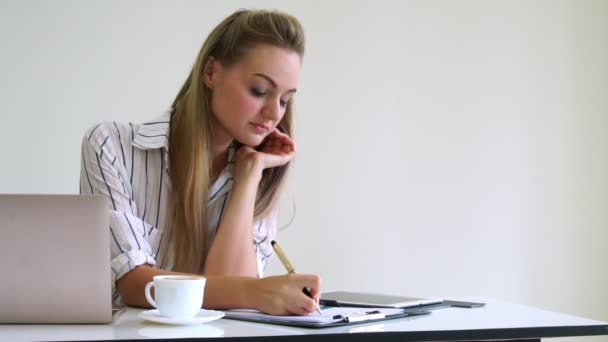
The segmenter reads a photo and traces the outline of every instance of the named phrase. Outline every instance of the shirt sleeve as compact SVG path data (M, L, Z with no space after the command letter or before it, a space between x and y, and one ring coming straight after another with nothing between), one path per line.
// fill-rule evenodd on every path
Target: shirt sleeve
M262 278L264 274L264 271L271 261L274 251L271 245L271 241L275 238L278 216L276 210L273 214L267 217L261 218L254 222L253 231L253 235L257 261L258 277Z
M158 230L138 217L136 205L131 195L129 178L120 153L121 143L118 131L110 124L103 123L90 129L86 133L82 143L82 156L80 180L80 194L92 194L105 196L108 200L109 210L112 281L112 291L115 292L115 281L136 267L143 264L156 265L155 256L148 241L155 241L153 234L158 234Z

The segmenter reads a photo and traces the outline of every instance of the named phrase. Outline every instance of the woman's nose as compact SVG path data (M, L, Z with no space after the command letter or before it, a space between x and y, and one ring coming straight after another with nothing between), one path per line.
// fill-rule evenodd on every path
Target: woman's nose
M281 118L281 111L280 100L278 101L268 101L264 109L263 113L264 117L270 120L277 121Z

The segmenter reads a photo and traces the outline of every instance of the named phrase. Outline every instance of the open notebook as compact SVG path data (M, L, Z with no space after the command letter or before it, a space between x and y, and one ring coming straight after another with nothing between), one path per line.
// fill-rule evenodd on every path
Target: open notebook
M346 307L335 307L321 306L321 315L316 313L312 313L306 316L276 316L265 314L255 310L241 309L225 311L225 318L265 323L293 326L315 328L320 328L377 321L405 317L415 315L427 314L430 313L426 311L388 308L368 308Z

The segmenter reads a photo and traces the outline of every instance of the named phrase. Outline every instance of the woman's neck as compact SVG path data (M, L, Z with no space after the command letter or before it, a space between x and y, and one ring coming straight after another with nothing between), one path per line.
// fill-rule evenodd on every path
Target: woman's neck
M212 166L211 170L212 184L218 178L227 163L227 152L229 147L232 143L234 139L233 138L215 119L212 122L213 127L212 131L211 146L211 160Z
M228 149L233 140L229 139L220 143L216 142L212 143L211 154L212 157L211 162L211 170L212 184L217 179L226 165L228 160Z

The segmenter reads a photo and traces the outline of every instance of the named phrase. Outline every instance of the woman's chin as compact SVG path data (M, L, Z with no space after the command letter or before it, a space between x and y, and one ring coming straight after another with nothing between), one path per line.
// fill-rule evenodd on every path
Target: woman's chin
M263 141L264 140L264 136L254 135L247 135L249 136L235 137L236 142L237 141L241 144L250 146L254 147L260 145Z

